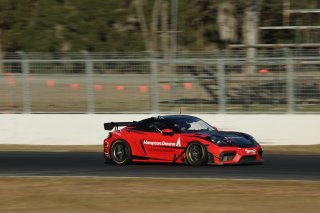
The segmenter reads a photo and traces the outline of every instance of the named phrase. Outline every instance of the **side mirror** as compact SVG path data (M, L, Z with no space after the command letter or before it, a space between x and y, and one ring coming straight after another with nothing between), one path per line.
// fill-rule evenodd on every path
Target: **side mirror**
M174 134L173 130L169 129L163 129L162 131L162 135L164 135L173 136Z

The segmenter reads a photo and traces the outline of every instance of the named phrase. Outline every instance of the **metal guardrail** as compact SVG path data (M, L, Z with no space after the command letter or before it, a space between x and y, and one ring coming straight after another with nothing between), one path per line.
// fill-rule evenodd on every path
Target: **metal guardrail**
M320 51L318 47L309 48L303 49L257 49L254 58L248 58L245 49L234 50L197 52L177 52L174 58L155 53L144 52L132 53L90 53L86 52L74 53L6 53L2 63L3 71L0 75L0 113L7 113L113 113L118 112L134 113L138 112L169 113L188 112L199 113L320 113Z

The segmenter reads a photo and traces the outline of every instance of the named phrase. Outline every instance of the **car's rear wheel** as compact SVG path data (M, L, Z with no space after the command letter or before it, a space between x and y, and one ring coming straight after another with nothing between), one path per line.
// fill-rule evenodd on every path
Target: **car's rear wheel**
M193 166L199 166L203 165L207 163L207 157L208 155L207 150L205 146L199 143L190 143L187 148L186 153L186 158L188 163Z
M113 162L114 163L118 165L122 165L130 163L132 158L131 149L129 145L126 141L120 140L114 141L111 147L110 154L111 159Z

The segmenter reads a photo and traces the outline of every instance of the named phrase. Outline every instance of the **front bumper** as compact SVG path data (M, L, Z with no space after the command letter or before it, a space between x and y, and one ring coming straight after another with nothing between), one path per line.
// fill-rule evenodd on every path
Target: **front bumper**
M261 158L263 157L263 152L261 148L261 147L240 148L236 147L222 147L218 150L208 150L209 154L208 160L208 164L222 165L233 164L257 164L262 163L265 161Z

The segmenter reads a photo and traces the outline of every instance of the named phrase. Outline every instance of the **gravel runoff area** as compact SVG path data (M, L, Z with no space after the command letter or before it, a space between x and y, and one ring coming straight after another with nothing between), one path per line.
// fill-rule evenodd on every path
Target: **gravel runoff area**
M140 178L60 177L0 177L0 212L7 213L21 212L28 213L56 212L63 213L75 212L79 213L96 212L140 212L174 212L236 212L240 213L257 212L265 213L270 212L297 212L314 213L319 212L320 182L316 181L240 180L205 179L162 179Z
M55 152L102 152L103 150L102 144L100 145L68 145L64 146L58 145L10 145L0 144L0 151L24 151ZM316 155L320 155L320 144L315 145L262 145L265 153L276 154L289 154Z

